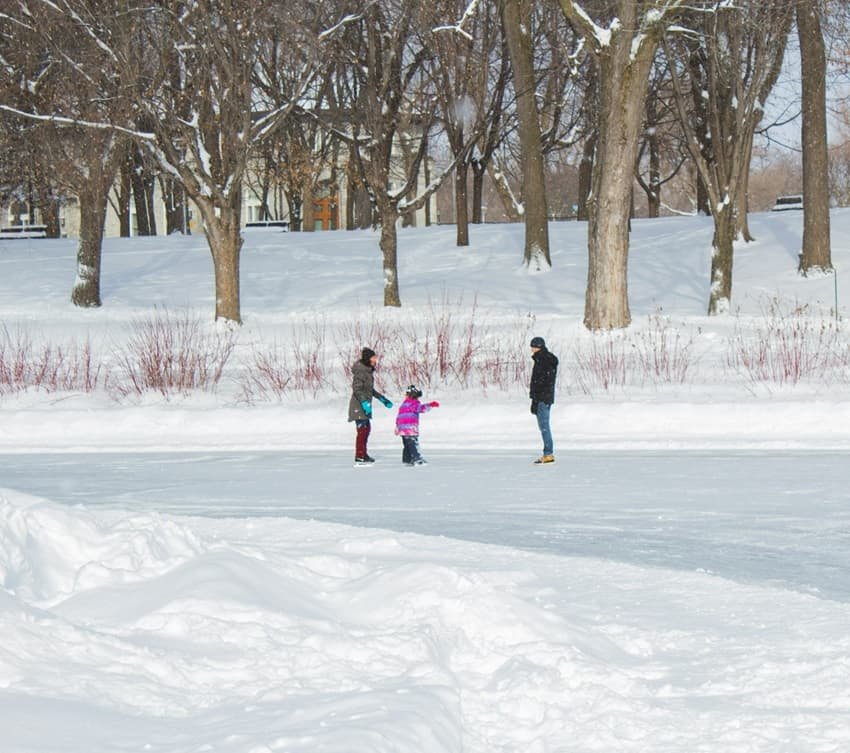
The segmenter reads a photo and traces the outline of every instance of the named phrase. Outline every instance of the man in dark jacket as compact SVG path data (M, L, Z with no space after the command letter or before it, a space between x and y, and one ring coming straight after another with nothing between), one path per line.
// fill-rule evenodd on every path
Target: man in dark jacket
M376 397L386 408L392 408L392 402L374 389L374 373L378 359L376 353L369 348L362 348L361 357L352 367L352 393L349 405L348 420L356 423L355 465L371 464L375 460L367 454L367 443L371 428L370 420L372 416L372 396Z
M536 415L543 442L543 453L534 463L539 464L553 463L555 459L553 453L553 442L550 427L550 413L554 400L558 363L557 357L547 350L543 337L533 337L530 344L534 362L530 385L531 413Z

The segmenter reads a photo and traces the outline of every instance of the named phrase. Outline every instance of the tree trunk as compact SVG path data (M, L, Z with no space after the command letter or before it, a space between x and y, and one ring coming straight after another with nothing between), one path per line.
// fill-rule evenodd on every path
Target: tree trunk
M355 229L355 200L356 184L350 173L347 176L345 208L345 226L346 230L350 231Z
M589 203L588 246L588 277L584 322L588 329L595 330L627 327L631 321L627 287L628 232L634 171L637 158L639 137L643 117L645 92L654 50L644 49L640 55L632 55L632 37L625 34L617 34L599 56L600 75L599 80L599 135L594 163L592 195Z
M261 185L260 200L259 215L258 220L271 220L273 217L269 201L270 195L270 184L267 175L263 179Z
M599 109L599 86L598 75L599 61L593 58L587 70L584 91L584 121L586 134L582 147L582 153L578 168L578 194L576 198L576 220L585 221L589 220L588 201L591 195L594 164L599 133L598 129Z
M648 217L657 219L660 215L661 199L661 175L659 145L657 135L653 127L653 131L649 136L649 192L647 193L648 209Z
M291 190L286 190L286 199L289 210L290 222L290 231L299 233L302 229L302 207L301 196L297 191Z
M74 305L86 308L100 307L102 305L100 288L101 274L102 244L107 204L107 189L99 185L97 180L93 180L86 190L79 192L80 224L80 234L77 257L77 277L72 291L71 300Z
M394 206L384 206L381 212L381 230L379 243L383 259L384 285L384 306L401 307L398 279L397 252L397 232L396 225L399 215Z
M591 208L588 226L588 272L584 321L586 327L592 330L609 329L628 326L630 319L627 290L627 263L629 208L628 197L618 197L614 187L605 186L598 199L593 199L592 204L599 203L599 208Z
M236 192L227 197L227 203L223 207L220 202L213 203L208 197L200 196L196 199L196 204L203 217L207 241L213 261L216 299L215 304L215 321L221 319L241 324L240 271L240 259L243 242L241 231L241 194Z
M405 139L402 139L403 147L403 153L404 175L411 177L411 184L410 188L403 198L407 205L406 210L400 213L402 227L407 228L416 227L417 220L416 211L412 206L415 201L417 194L417 187L419 183L419 172L422 162L416 161L413 151ZM427 143L427 135L423 137Z
M145 196L147 204L147 214L149 221L148 227L149 235L153 236L157 236L157 229L155 203L155 180L149 173L144 180Z
M713 241L711 272L711 285L708 311L709 315L725 314L731 310L732 281L734 240L736 236L736 221L734 211L731 205L726 204L714 214L715 231Z
M587 203L590 198L591 187L593 184L593 156L592 151L588 156L588 145L591 139L584 142L584 150L578 166L578 208L576 215L576 220L586 220L590 219L590 214ZM592 141L595 146L596 142L594 137Z
M801 69L803 85L802 98L802 123L804 218L803 246L799 261L799 272L806 276L810 271L832 270L829 204L827 123L826 116L826 61L818 0L801 0L796 6L796 14L801 53Z
M302 221L301 230L304 232L315 232L315 210L313 185L311 180L307 180L304 184L302 199Z
M472 224L480 224L484 223L483 194L484 178L486 170L486 166L481 162L476 160L471 163L473 178L472 213Z
M47 237L52 238L59 238L61 235L61 229L58 197L54 195L53 191L49 186L42 186L37 187L39 205L42 221L47 227Z
M267 151L264 155L263 163L264 167L261 180L259 215L258 220L270 220L279 216L273 213L270 203L272 174L275 167L271 154Z
M176 181L170 178L164 178L160 183L163 197L166 207L166 235L178 232L189 235L187 200L182 186Z
M240 212L231 208L221 208L217 215L211 204L203 209L208 244L211 252L214 268L216 301L215 310L215 320L223 319L241 324L240 279L240 257L243 240L240 230Z
M689 76L691 84L691 97L694 113L694 133L700 145L700 152L704 161L709 164L714 163L713 146L713 138L714 134L710 134L708 122L708 108L703 93L709 88L709 83L705 79L702 62L703 58L699 45L695 43L689 46L690 53L688 57ZM705 176L698 170L696 176L696 206L697 214L701 216L712 216L713 212L709 189L705 182Z
M469 223L467 183L468 167L466 163L462 162L457 165L455 172L455 201L456 223L456 245L459 247L469 246Z
M752 158L752 153L754 134L753 129L748 129L747 141L748 145L744 153L745 164L742 168L736 203L736 237L740 237L747 243L753 242L755 238L750 231L748 222L749 216L749 182Z
M702 175L697 173L696 200L697 215L708 217L712 215L710 196Z
M504 215L511 222L517 222L521 219L509 184L504 172L495 170L491 165L488 165L488 173L489 173L497 194L502 204Z
M431 178L430 165L430 159L427 152L423 161L424 181L426 186L430 185ZM431 197L429 196L424 206L424 221L425 227L430 227L432 224L431 211Z
M131 176L134 204L136 212L136 231L138 236L149 236L155 234L155 223L152 216L152 203L149 196L152 190L145 176L146 167L140 150L135 145L131 147L132 153L132 165Z
M118 179L117 196L117 212L119 220L119 235L123 238L131 237L130 209L130 204L132 189L132 162L129 154L121 162ZM128 149L133 148L128 145Z
M514 83L523 175L523 198L525 229L524 263L530 269L538 271L551 268L548 231L548 210L546 200L544 165L539 116L536 100L536 83L533 65L533 51L531 37L531 6L529 0L500 0L500 9L514 75Z
M242 239L237 226L235 230L229 227L226 234L221 238L214 256L216 300L215 320L223 319L241 324L240 278L240 255L242 243Z
M376 225L376 214L372 198L369 192L365 187L361 186L358 190L357 195L357 228L366 230Z
M598 136L598 131L593 131L584 142L581 160L579 164L578 177L578 182L577 219L581 221L589 220L588 201L591 195L594 157Z

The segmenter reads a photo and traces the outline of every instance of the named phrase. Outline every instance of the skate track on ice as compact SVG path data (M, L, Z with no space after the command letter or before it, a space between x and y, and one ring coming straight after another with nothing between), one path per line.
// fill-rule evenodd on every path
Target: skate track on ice
M635 564L702 571L741 581L778 585L832 599L850 602L850 464L846 453L799 451L605 451L560 453L554 466L534 467L525 453L427 451L429 467L403 468L396 450L383 449L375 468L354 469L341 452L245 452L12 454L0 456L1 485L61 503L97 508L154 511L170 514L219 517L292 517L440 536L558 554L596 557Z

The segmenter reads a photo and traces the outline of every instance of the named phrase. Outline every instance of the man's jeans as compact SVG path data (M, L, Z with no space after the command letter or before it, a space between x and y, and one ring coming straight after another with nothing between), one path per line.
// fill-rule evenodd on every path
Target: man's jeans
M550 426L550 417L551 405L541 402L537 404L536 416L543 442L543 455L553 455L553 441Z

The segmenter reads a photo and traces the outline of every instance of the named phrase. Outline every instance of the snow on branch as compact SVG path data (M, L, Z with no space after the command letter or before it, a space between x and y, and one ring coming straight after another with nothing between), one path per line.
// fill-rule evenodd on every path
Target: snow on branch
M480 0L471 0L460 20L453 24L438 26L433 29L434 32L446 31L450 31L458 33L469 41L473 41L472 35L463 28L467 21L474 16L480 4Z
M58 13L63 15L67 13L82 31L92 39L96 45L114 61L118 60L117 56L110 46L96 33L91 24L87 22L66 2L64 11L48 0L41 0L42 4L46 5Z
M32 31L36 28L31 24L25 23L19 19L12 16L6 13L0 13L0 19L9 23L13 25L19 26L28 31Z
M562 11L581 37L588 41L596 54L610 45L612 36L623 28L620 18L614 17L607 27L599 26L576 0L559 0ZM640 30L632 41L632 54L633 58L639 51L643 43L651 34L657 38L659 28L669 21L672 15L684 7L689 0L669 0L660 2L646 11L641 21Z
M473 136L469 141L465 148L459 151L449 165L417 196L411 200L403 199L398 200L397 207L401 212L418 210L423 206L430 196L439 189L446 177L451 174L474 146L476 140ZM393 193L390 197L395 199L406 194L411 188L416 179L416 171L413 170L405 186L400 190ZM424 156L427 139L423 138L415 162L419 163Z
M591 43L594 52L598 53L602 49L608 45L610 41L611 29L600 27L580 5L572 0L560 0L560 4L564 14L582 37ZM615 17L614 21L619 22Z
M503 170L499 167L494 172L492 177L501 187L510 200L517 215L522 217L525 213L525 205L516 196L511 187Z
M264 139L279 125L280 121L288 116L294 111L318 73L317 69L309 64L302 72L302 77L295 94L285 103L258 118L253 125L251 140L255 142Z
M350 14L345 16L341 19L333 26L318 34L318 40L322 41L334 35L336 32L350 24L355 23L363 19L364 15L362 12L358 14ZM369 3L370 6L375 3Z
M666 25L675 22L674 14L685 7L688 0L669 0L661 6L658 6L648 9L641 20L640 30L633 39L631 47L631 59L635 60L640 54L644 43L649 39L653 45L664 34Z
M4 104L0 104L0 110L35 121L52 123L59 126L78 127L85 127L116 132L131 136L143 141L153 141L156 136L152 133L127 128L110 123L90 121L58 115L42 115L21 110Z

